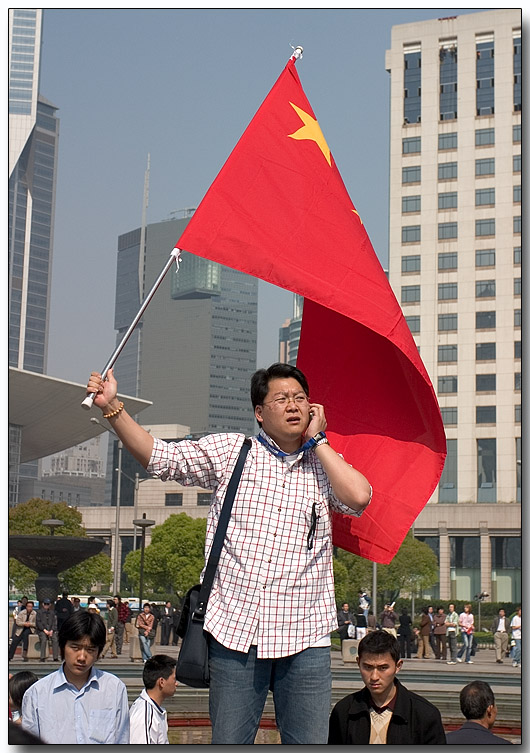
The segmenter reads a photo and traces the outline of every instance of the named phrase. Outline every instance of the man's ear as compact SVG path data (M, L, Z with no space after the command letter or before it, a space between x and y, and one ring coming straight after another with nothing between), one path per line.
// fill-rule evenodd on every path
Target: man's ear
M396 674L400 671L403 665L403 660L401 659L400 658L396 664Z
M260 425L262 424L263 420L263 415L262 406L258 404L255 408L254 414L256 419Z

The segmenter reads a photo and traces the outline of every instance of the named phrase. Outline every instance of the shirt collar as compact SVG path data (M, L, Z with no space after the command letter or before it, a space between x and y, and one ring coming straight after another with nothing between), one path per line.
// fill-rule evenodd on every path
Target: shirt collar
M64 672L64 662L54 675L56 675L52 689L59 689L65 686L69 686L76 687L68 681ZM93 666L86 682L78 692L82 692L90 685L94 685L95 687L99 687L99 680L103 672L95 667Z
M261 428L257 436L258 442L264 446L269 452L280 459L285 459L291 462L298 460L303 456L305 451L302 447L292 453L285 453L271 437Z

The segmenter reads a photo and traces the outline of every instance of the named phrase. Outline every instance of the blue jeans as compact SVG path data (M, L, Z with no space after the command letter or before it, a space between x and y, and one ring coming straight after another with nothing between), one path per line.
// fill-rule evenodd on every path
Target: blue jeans
M521 663L521 640L523 639L514 639L515 641L515 645L513 651L513 661L519 663Z
M146 660L152 657L150 645L150 639L143 634L139 634L140 648L143 660Z
M458 658L461 658L465 651L465 661L468 662L470 661L472 644L473 638L473 633L468 634L462 631L463 644L458 653Z
M248 653L237 652L226 648L210 637L209 665L210 675L209 708L212 727L212 744L253 744L257 732L269 689L273 692L276 721L282 744L327 744L329 716L331 704L331 678L330 647L309 648L291 656L275 659L258 659L256 646L251 646Z

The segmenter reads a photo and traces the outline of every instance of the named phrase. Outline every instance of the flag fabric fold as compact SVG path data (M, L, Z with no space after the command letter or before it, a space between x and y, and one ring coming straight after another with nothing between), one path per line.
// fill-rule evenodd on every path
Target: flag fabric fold
M176 244L179 248L239 270L299 294L305 299L297 364L308 377L313 401L324 403L332 446L367 477L374 490L372 502L359 519L334 513L333 532L335 545L377 562L388 563L396 553L407 532L437 486L443 467L446 451L445 436L436 395L399 306L371 244L361 219L349 196L291 59L233 150Z

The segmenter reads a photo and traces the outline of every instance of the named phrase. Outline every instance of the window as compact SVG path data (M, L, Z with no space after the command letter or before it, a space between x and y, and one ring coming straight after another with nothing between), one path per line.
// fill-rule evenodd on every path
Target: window
M458 324L458 314L454 313L449 314L438 314L438 331L456 331Z
M416 225L414 226L402 226L402 243L408 243L417 242L421 241L421 225Z
M447 450L447 454L443 472L442 473L439 484L439 502L444 503L457 503L457 482L458 478L457 465L458 456L457 451L457 439L446 439Z
M496 423L496 406L476 406L476 423L479 424L487 423L490 424Z
M421 49L416 48L404 53L404 79L403 83L404 87L403 95L404 109L403 113L404 117L404 124L413 123L417 123L421 121Z
M520 424L521 422L521 405L517 403L514 407L514 422Z
M513 202L516 203L521 203L521 185L517 185L513 186Z
M476 392L496 392L496 376L495 372L490 374L476 374Z
M421 137L412 137L408 138L402 138L402 153L404 154L421 153Z
M476 250L475 255L475 263L476 267L494 267L496 259L495 258L495 249L482 249L480 250Z
M457 425L458 421L458 411L457 407L441 407L441 413L442 419L444 426Z
M438 223L438 240L442 240L455 239L458 237L458 230L456 222L450 222L446 223Z
M438 180L443 180L456 179L458 176L458 167L457 162L446 162L438 165Z
M197 496L197 505L200 506L209 506L211 502L212 495L209 493L198 493Z
M475 285L476 291L476 298L481 298L486 297L488 298L495 297L496 293L496 284L495 280L483 280L479 281L476 281Z
M520 154L518 155L514 155L513 158L513 172L516 173L520 173L521 171L521 156Z
M401 256L401 269L402 273L421 272L421 257L418 255L414 255L412 256Z
M496 356L496 342L490 342L486 343L476 343L476 361L491 360L495 360Z
M480 146L493 145L495 142L495 133L494 128L488 128L486 129L477 129L475 132L475 146Z
M514 358L519 359L521 358L521 341L515 341L514 344Z
M165 493L165 506L182 506L183 502L183 493Z
M438 193L438 210L452 209L456 209L458 206L458 196L457 192L447 192L443 193Z
M521 391L521 372L515 372L514 377L514 391Z
M494 175L495 173L495 158L486 158L484 159L479 159L475 160L475 176Z
M519 277L514 279L514 296L521 296L521 277Z
M521 216L517 216L513 218L513 233L516 234L521 234Z
M521 309L515 309L514 312L514 327L521 327Z
M458 76L457 65L457 49L456 39L450 42L444 43L439 50L439 106L440 120L443 121L453 120L457 118L457 80Z
M446 252L438 254L438 271L448 270L452 270L457 269L458 263L458 256L456 252Z
M401 303L407 303L418 302L421 300L420 285L412 285L410 286L401 286Z
M455 393L457 392L457 383L458 381L456 376L445 376L443 377L438 377L438 393L442 394Z
M420 316L406 316L405 319L409 328L411 333L416 334L420 332Z
M496 439L485 439L477 439L477 502L496 502Z
M513 143L521 143L521 126L520 124L518 125L514 125L512 131L512 135Z
M476 115L491 115L495 113L494 102L494 43L493 39L477 41L476 48Z
M415 195L413 196L408 196L402 197L402 213L421 212L421 195Z
M475 220L475 233L476 237L491 236L495 236L495 221L494 217L489 219Z
M476 329L494 329L496 326L496 311L486 311L484 312L476 312Z
M516 441L516 498L517 502L521 502L521 483L522 479L521 464L521 437L517 437L515 441Z
M438 285L438 300L456 300L458 296L457 295L457 283L442 283Z
M439 134L438 139L438 148L440 151L445 150L456 149L458 144L458 133L454 132L450 133Z
M475 192L475 206L495 205L495 188L489 188L485 189L477 189Z
M513 261L514 265L520 265L521 263L521 246L516 246L518 247L514 247L513 257Z
M456 344L452 345L442 345L438 346L438 362L442 363L455 362L457 361L457 345Z
M402 184L421 182L421 166L413 166L409 167L402 167Z

